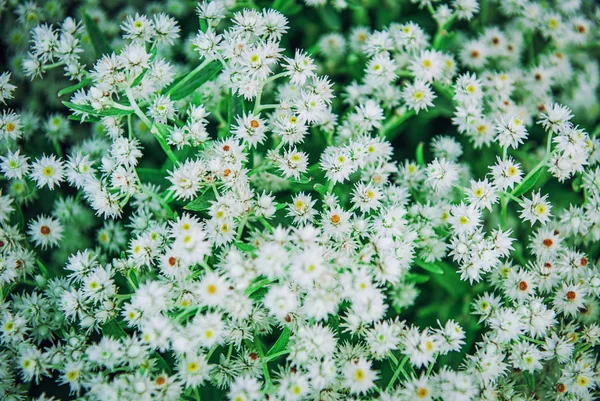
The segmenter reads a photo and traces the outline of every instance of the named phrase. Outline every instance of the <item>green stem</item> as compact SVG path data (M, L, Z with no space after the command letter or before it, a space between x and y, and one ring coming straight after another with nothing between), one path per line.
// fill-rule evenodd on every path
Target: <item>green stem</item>
M213 61L211 60L206 60L189 73L180 81L172 87L168 92L173 93L186 84L192 77L203 69L209 64Z
M136 115L146 124L150 131L156 138L159 144L168 158L172 161L174 165L178 165L179 161L177 157L170 148L167 143L165 139L157 128L139 107L134 98L131 88L126 88L125 91L127 97Z
M415 115L415 112L411 111L407 111L401 115L396 114L381 127L378 133L380 138L386 138L389 140L393 139L397 133L392 134L392 132L409 118Z
M244 229L245 226L248 218L246 214L241 221L240 226L239 226L237 235L236 240L239 241L241 240Z
M397 379L401 372L408 379L408 375L404 369L404 366L408 360L408 357L404 356L402 360L398 365L390 381L387 386L385 391L388 392L390 391L394 383Z
M278 352L267 357L266 358L268 362L272 361L283 355L290 353L290 351L288 350L285 350Z
M289 74L286 70L285 72L279 73L272 76L268 78L263 81L258 92L258 94L255 100L255 106L254 104L253 114L256 115L258 114L261 108L261 99L263 90L266 85L271 82L279 78L289 75Z
M449 28L453 23L457 17L455 13L453 13L451 17L442 25L438 25L438 28L433 41L433 48L437 50L439 50L441 46L441 44L444 38L448 33Z
M540 169L544 168L550 159L553 153L551 149L552 145L552 133L548 134L546 149L546 153L543 159L525 176L521 182L511 193L512 194L518 193L522 187L523 183L528 182L529 178L535 175Z
M260 339L259 339L257 334L255 334L254 337L255 342L257 350L261 363L264 376L267 387L267 392L272 386L272 382L270 376L269 370L267 364L267 360L264 354L261 343Z
M522 335L520 335L519 338L523 340L528 340L526 341L532 342L539 345L546 345L545 341L537 340L528 336Z

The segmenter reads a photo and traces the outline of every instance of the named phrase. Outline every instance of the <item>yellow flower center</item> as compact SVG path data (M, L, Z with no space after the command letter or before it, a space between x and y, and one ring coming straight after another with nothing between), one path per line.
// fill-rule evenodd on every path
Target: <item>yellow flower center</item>
M194 373L198 371L199 369L199 364L195 362L189 362L187 366L187 370L192 373Z
M583 376L579 376L576 381L579 386L585 387L588 385L589 381L589 380L587 377Z

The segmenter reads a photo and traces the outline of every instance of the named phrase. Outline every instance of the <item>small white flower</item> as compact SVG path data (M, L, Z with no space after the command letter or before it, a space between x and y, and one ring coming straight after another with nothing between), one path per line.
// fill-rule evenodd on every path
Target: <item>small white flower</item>
M522 204L521 202L522 210L520 216L524 221L529 221L532 225L539 221L543 226L551 218L551 206L547 199L548 195L540 196L540 191L532 193L532 199L524 198Z
M43 249L50 247L54 247L58 245L62 238L63 228L59 221L51 217L45 216L42 215L30 223L28 233L35 244Z

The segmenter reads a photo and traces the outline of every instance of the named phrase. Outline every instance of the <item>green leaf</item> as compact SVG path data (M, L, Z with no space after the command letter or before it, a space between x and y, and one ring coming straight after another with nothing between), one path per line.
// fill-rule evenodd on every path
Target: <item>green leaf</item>
M135 112L132 110L125 110L114 108L105 109L100 111L95 110L91 106L83 105L79 105L71 102L63 101L62 103L67 107L72 110L87 114L94 116L124 116L133 114Z
M213 191L209 191L207 187L199 197L193 200L186 205L183 209L194 211L204 211L208 209L211 205L211 201L215 201L216 197Z
M430 263L423 261L419 259L415 259L415 264L423 269L433 273L441 275L444 274L444 270L438 265L434 263Z
M92 116L88 116L82 119L81 116L73 115L72 114L67 117L69 120L73 120L73 121L90 123L93 122L99 122L100 120L100 118Z
M301 174L298 180L292 179L287 179L288 182L291 183L306 184L312 181L312 177L309 177L303 174Z
M256 251L256 247L253 246L249 244L238 241L234 245L240 250L244 252L248 252L250 253Z
M512 193L513 196L518 197L526 193L535 186L544 171L543 172L543 168L539 168L539 169L529 176L522 182L516 187Z
M271 281L271 280L267 278L261 278L263 279L259 279L247 288L244 292L244 293L247 297L251 295L257 291L265 287L272 282Z
M279 11L288 16L291 15L296 14L302 10L302 7L298 4L297 4L295 0L275 0L269 8L275 9Z
M167 183L166 178L165 179L166 173L163 171L158 169L146 168L137 168L136 170L141 181L145 183L147 182L153 184L162 185Z
M314 188L319 194L323 195L327 192L327 188L323 185L318 183L314 185Z
M127 337L127 334L119 324L116 319L113 319L106 323L102 326L102 332L104 336L108 336L112 337L116 339L120 338Z
M228 102L228 125L229 125L228 129L230 129L231 125L235 123L236 117L242 115L245 111L245 105L243 97L237 96L230 89L230 96Z
M460 277L455 268L449 264L443 261L438 261L437 265L444 270L444 275L437 275L439 274L432 275L432 280L442 287L453 297L457 298L471 291L471 286L466 282L460 279Z
M419 142L419 143L416 150L416 161L419 166L424 166L425 164L424 157L424 153L423 147L424 149L424 144L423 142Z
M404 277L406 281L418 284L421 284L426 282L430 280L430 276L414 273L407 273Z
M284 327L284 328L281 334L275 343L269 350L266 355L268 357L270 356L278 353L285 350L289 342L290 336L290 331L288 327Z
M280 210L285 208L286 206L286 204L284 203L277 203L275 207L277 209L275 210Z
M339 13L332 7L328 6L319 7L319 13L324 23L329 29L333 31L337 31L341 30L342 26L342 21Z
M108 41L104 35L100 30L98 26L95 21L91 18L89 14L84 13L83 19L88 34L90 38L91 42L96 54L96 58L101 58L105 54L111 54L112 52Z
M78 83L76 84L63 89L58 92L58 97L60 97L66 94L69 94L74 92L88 85L91 81L91 79L87 78L85 78Z
M192 93L198 88L213 78L217 73L221 71L222 67L221 63L214 61L207 65L202 69L198 71L193 71L175 80L170 86L165 89L164 94L170 96L171 100L179 100L187 96Z
M157 351L152 354L152 358L156 359L157 363L157 367L159 367L162 371L167 373L169 374L173 373L171 368L167 362Z
M51 277L49 276L49 272L48 270L45 266L40 260L36 260L37 264L45 278Z
M144 69L134 80L131 85L131 87L135 87L139 85L141 83L143 79L146 75L149 70L148 69Z

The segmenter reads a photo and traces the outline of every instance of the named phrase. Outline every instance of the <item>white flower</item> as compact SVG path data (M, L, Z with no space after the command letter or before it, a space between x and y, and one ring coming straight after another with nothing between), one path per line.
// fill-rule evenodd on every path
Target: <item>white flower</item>
M413 60L409 66L409 70L414 74L416 80L428 83L441 78L443 71L443 61L440 53L434 50L422 50L418 56Z
M531 373L542 368L542 354L536 346L527 342L521 342L512 347L510 355L510 359L514 367L521 370L527 371Z
M10 179L21 179L28 174L30 166L28 164L29 157L20 154L20 149L18 149L14 152L11 152L8 150L5 156L0 156L0 160L3 162L0 165L0 169L5 176Z
M53 247L58 245L62 238L63 228L59 221L51 217L45 216L42 215L35 220L29 223L29 228L28 233L35 244L43 249L49 247Z
M415 79L414 83L407 83L402 92L402 97L409 109L413 110L418 114L420 110L427 110L428 108L433 106L433 100L437 97L432 90L429 83L418 79Z
M32 179L36 181L37 186L41 188L46 185L49 189L53 189L63 181L64 171L63 161L60 159L56 159L54 155L47 156L43 155L41 159L36 159L36 161L32 163L30 175Z
M256 116L252 113L244 113L243 116L236 117L236 125L231 132L237 137L237 139L246 143L247 143L249 148L253 148L263 143L266 137L265 131L266 127L265 122L260 117L260 113Z
M549 105L545 106L546 112L541 114L541 118L539 122L546 130L552 133L556 133L561 132L565 129L571 124L570 121L573 116L570 109L567 107L556 103Z
M10 84L11 72L3 72L0 76L0 102L6 105L6 100L13 99L13 92L17 86Z
M579 284L563 283L561 288L556 291L554 298L553 303L557 311L569 316L577 316L585 305L585 298L588 292Z
M154 100L149 109L149 113L156 123L157 122L164 124L169 120L171 120L174 118L176 110L173 101L168 96L158 95Z
M551 215L550 210L551 210L551 206L547 199L548 195L541 196L539 191L536 193L532 193L531 199L524 198L523 202L521 203L522 209L520 216L524 221L529 221L532 225L539 221L543 226L550 219Z
M512 189L514 185L520 183L522 179L522 173L519 163L515 163L511 156L504 160L497 158L497 163L491 167L491 173L493 180L495 186L501 190L504 191L508 189Z
M516 150L520 144L521 145L528 135L527 131L522 120L517 117L513 116L506 121L502 118L496 121L496 129L497 139L501 147L506 148L510 147Z
M457 206L452 206L451 211L451 215L448 220L454 232L460 234L471 233L479 227L481 215L478 209L472 206L468 206L462 203Z
M316 74L314 72L317 67L311 58L305 54L301 50L297 50L294 58L287 58L286 61L287 63L284 67L289 74L291 83L297 85L303 85L307 79L312 77Z
M284 152L284 156L279 160L278 167L282 172L285 177L289 178L300 179L300 174L307 172L308 162L308 156L303 152L298 151L295 147Z
M426 177L425 182L431 186L437 193L445 193L449 191L458 179L458 170L456 164L445 159L440 159L436 158L426 167Z
M287 286L281 285L272 285L266 294L263 302L270 314L282 320L290 313L294 312L299 307L297 296Z
M356 207L357 207L363 212L367 212L370 210L379 208L382 196L381 191L370 183L366 184L362 182L358 182L355 186L353 193L352 201Z
M371 362L370 362L364 358L360 358L354 360L348 361L343 368L344 384L352 394L365 394L370 391L378 377L377 372L371 369Z

